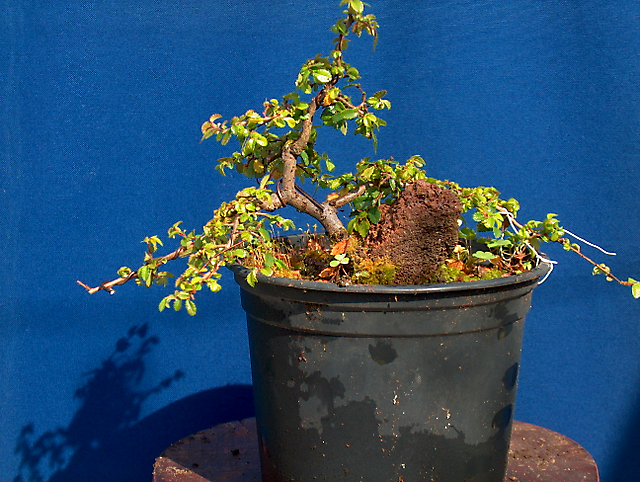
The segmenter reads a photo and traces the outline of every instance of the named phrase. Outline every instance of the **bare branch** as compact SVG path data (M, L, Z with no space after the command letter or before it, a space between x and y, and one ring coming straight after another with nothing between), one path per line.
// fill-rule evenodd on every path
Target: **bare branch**
M121 276L111 281L104 282L97 286L92 288L78 280L77 283L88 291L89 294L94 294L102 290L109 292L109 294L114 294L113 286L122 285L133 279L138 278L138 270L134 270L126 276ZM182 255L187 251L186 247L181 246L174 251L164 256L158 258L154 258L144 263L144 266L150 265L150 261L155 261L157 265L163 264L176 259Z

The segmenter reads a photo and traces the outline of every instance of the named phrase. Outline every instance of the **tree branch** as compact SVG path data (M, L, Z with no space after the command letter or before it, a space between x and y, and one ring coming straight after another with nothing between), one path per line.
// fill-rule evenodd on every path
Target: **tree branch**
M577 254L595 267L599 268L605 276L615 281L621 285L631 286L635 283L631 282L623 281L611 273L609 268L594 261L582 253L581 251L570 244L569 240L562 238L558 240L561 244L568 243L569 250Z
M78 280L77 283L88 291L89 294L94 294L101 290L105 290L110 294L114 294L113 286L115 286L124 284L130 280L138 278L138 270L134 270L126 276L121 276L111 281L104 282L97 286L92 288ZM152 259L157 262L159 261L158 265L176 259L182 255L188 248L181 246L171 253L168 254L159 258ZM150 263L146 262L144 266L148 265Z
M346 233L346 229L338 217L335 204L320 203L300 189L296 184L297 158L307 148L313 127L313 120L317 110L322 104L326 94L335 84L338 78L324 85L320 91L314 96L307 109L307 115L302 125L300 136L294 141L287 141L282 149L283 171L281 184L282 188L272 195L269 204L261 206L266 210L271 211L289 205L315 218L322 224L330 238L339 239Z
M330 199L327 203L337 208L341 207L351 202L363 194L366 190L372 183L368 183L358 186L356 189L336 198Z

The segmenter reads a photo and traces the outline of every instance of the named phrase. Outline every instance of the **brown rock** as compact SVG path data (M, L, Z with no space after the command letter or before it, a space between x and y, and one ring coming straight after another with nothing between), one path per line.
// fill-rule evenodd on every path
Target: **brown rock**
M388 257L398 268L396 284L421 284L443 262L458 242L458 221L462 208L461 204L456 195L425 180L419 180L406 187L399 199L392 205L383 205L381 209L382 215L379 223L372 226L366 249L368 255L372 258Z

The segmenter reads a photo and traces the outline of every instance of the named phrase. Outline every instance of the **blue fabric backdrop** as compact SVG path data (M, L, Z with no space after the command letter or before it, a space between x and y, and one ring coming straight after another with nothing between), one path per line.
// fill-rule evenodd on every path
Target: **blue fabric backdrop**
M332 35L327 29L339 15L338 1L84 0L5 0L0 3L0 315L0 481L125 482L151 480L152 461L169 443L209 425L252 415L250 373L245 328L236 287L229 281L220 295L201 296L199 316L156 312L162 292L122 286L115 296L85 294L74 281L101 282L122 265L133 265L141 259L144 236L164 233L176 220L196 229L206 221L214 206L234 195L243 180L215 175L212 161L231 152L210 141L199 145L199 125L216 111L228 117L291 91L299 66L310 56L329 51ZM523 203L523 220L555 212L568 228L619 253L606 261L621 274L640 277L637 242L639 232L640 80L640 8L635 0L581 0L545 1L432 0L417 2L376 0L371 9L381 24L380 42L374 54L369 39L351 43L347 59L362 70L368 91L387 89L394 108L385 116L390 125L380 133L379 157L424 155L431 175L455 180L463 185L492 185ZM524 347L516 418L565 433L585 446L597 459L605 482L638 480L640 443L640 305L626 290L591 276L587 264L552 248L549 255L561 261L550 279L536 290ZM373 154L368 142L337 134L324 144L339 166Z

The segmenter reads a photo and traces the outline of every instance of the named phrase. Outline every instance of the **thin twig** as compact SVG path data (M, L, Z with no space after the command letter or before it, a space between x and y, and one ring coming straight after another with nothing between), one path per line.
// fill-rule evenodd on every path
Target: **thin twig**
M603 269L602 265L596 262L584 254L570 243L568 239L564 238L560 238L556 241L571 251L577 254L595 267L599 268L607 277L622 285L629 286L633 285L635 283L623 281L611 273L608 268ZM506 209L499 207L498 211L502 214L506 215L513 230L516 230L516 227L523 228L524 226L517 222L511 213ZM572 236L582 242L590 246L595 248L608 255L616 255L615 253L611 253L592 243L591 243L563 228L562 229L564 232ZM525 241L525 243L540 260L550 264L552 270L553 268L553 264L557 264L557 262L546 259L540 256L534 248L530 244ZM541 283L548 277L549 273L540 283Z
M620 280L620 279L611 273L609 269L603 269L602 266L585 255L573 246L568 244L570 250L578 255L590 263L594 266L602 270L603 273L608 277L622 285L629 286L633 285L635 283ZM564 239L561 239L557 241L560 242L564 241L568 243L568 240Z
M121 276L113 280L106 282L104 282L97 286L92 288L78 280L77 283L81 286L86 289L89 294L94 294L103 289L111 294L114 294L113 286L122 285L133 279L138 278L138 270L134 270L126 276ZM182 246L174 251L162 257L152 259L155 261L159 261L158 265L179 258L187 249ZM144 266L149 264L147 261Z

